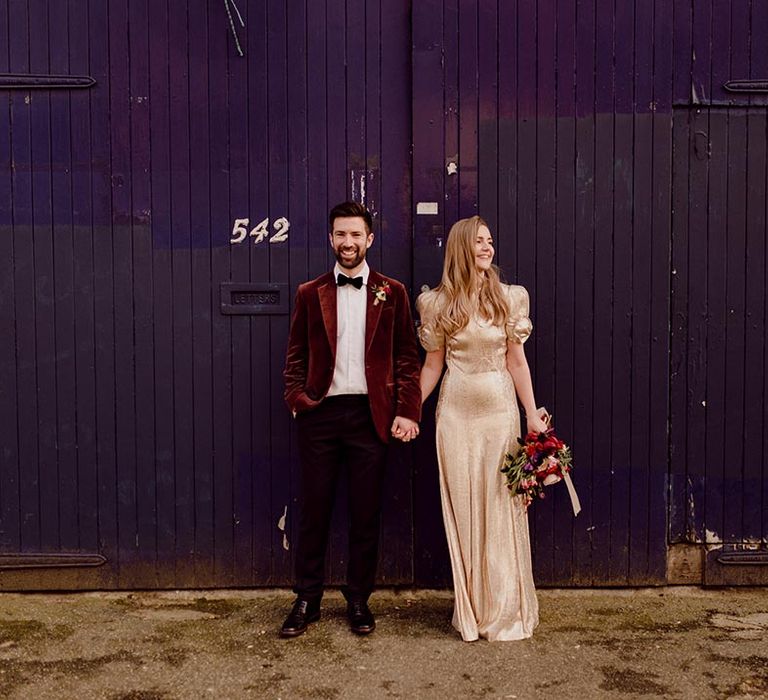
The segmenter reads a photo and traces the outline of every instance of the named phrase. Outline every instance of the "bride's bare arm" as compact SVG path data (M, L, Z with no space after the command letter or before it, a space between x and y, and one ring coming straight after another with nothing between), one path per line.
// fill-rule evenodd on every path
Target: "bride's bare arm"
M524 351L523 344L508 340L506 360L507 368L513 379L517 395L525 411L527 431L543 432L548 427L538 414L532 383L530 371ZM423 369L422 371L422 396L423 394Z
M443 369L445 358L445 351L444 347L437 350L427 353L425 361L420 373L420 380L422 403L427 399L439 381Z

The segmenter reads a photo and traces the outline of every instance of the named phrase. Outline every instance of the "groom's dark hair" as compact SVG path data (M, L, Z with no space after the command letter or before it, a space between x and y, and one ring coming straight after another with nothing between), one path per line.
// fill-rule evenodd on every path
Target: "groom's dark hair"
M360 217L364 219L368 232L372 230L372 217L370 213L364 205L360 203L352 201L348 201L336 205L331 210L329 216L329 223L332 231L336 218L355 217Z

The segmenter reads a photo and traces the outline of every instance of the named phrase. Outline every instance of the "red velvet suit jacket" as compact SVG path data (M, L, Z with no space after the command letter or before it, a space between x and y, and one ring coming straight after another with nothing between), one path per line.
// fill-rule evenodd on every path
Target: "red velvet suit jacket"
M385 443L390 439L390 427L396 415L418 421L421 413L420 368L416 336L406 289L401 283L371 270L365 291L367 298L365 344L365 371L372 417L378 434ZM310 410L318 405L329 390L334 375L337 332L337 288L333 273L329 272L312 281L300 285L297 291L289 335L286 362L284 371L286 404L296 414ZM386 284L392 289L386 299L376 304L372 289Z

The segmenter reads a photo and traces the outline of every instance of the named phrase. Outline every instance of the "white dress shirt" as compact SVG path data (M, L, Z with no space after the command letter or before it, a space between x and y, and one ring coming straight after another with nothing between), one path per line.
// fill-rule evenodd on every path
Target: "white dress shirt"
M357 276L363 277L363 286L357 290L353 285L337 286L337 337L334 375L327 396L343 394L368 394L365 372L365 339L369 267L365 262L363 268ZM334 281L340 273L347 276L347 271L340 267L338 263L334 266Z

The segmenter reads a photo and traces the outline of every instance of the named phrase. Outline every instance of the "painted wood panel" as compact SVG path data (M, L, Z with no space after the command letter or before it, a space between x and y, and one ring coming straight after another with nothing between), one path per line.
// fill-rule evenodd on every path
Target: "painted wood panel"
M676 110L674 124L674 187L676 206L673 219L672 347L671 536L674 541L720 544L760 544L768 539L765 516L765 412L763 408L768 378L765 349L766 235L766 178L768 113L763 107Z
M608 3L598 0L496 3L439 1L414 5L414 200L440 202L438 216L416 216L414 248L415 284L437 284L444 238L455 219L477 213L487 219L497 238L497 259L508 281L524 284L531 293L535 331L528 348L538 399L553 412L558 431L572 444L576 457L575 479L585 510L574 521L564 489L557 489L531 511L536 580L543 585L620 585L663 582L665 575L666 543L668 282L670 233L672 41L671 9L660 3ZM416 520L416 542L430 541ZM434 461L425 448L420 458Z
M365 199L374 211L376 238L371 264L411 284L409 3L398 0L300 2L238 1L244 27L234 14L240 56L225 8L204 2L16 2L0 1L0 72L91 75L96 82L89 90L13 90L0 92L0 243L2 247L1 351L0 553L102 554L108 563L98 568L5 570L0 585L7 588L160 587L282 585L291 583L298 477L292 421L282 402L282 371L291 299L277 315L223 314L220 284L281 283L291 298L297 285L332 265L327 239L328 207L345 198ZM381 579L387 583L412 583L410 450L393 450L383 537ZM346 567L345 506L341 502L329 558L330 578L339 581ZM264 220L267 237L247 236L242 243L230 243L235 220L248 218L248 233ZM286 241L271 242L283 217L290 225Z
M768 11L758 0L631 0L418 0L238 0L233 29L223 6L202 2L0 0L0 73L93 76L93 88L0 91L0 553L102 554L104 566L2 572L4 588L94 588L284 585L291 583L298 467L293 426L280 396L288 314L222 314L221 284L281 283L288 292L333 264L325 234L328 206L347 197L365 198L375 213L373 265L407 283L413 297L439 280L445 236L454 220L480 212L496 234L498 260L508 280L524 284L531 292L535 333L528 347L537 393L576 452L575 480L585 509L575 521L561 488L531 512L536 577L539 585L632 585L664 582L667 542L755 544L768 541L765 400L768 384L765 336L767 123L762 81L768 77L768 55L761 49ZM439 586L450 582L433 445L434 398L426 406L421 440L392 452L383 523L381 583ZM341 492L327 561L331 581L343 579L346 555L345 493ZM270 243L281 216L291 222L287 241ZM230 243L235 219L249 219L243 243ZM730 80L753 81L735 92L722 87Z
M676 57L690 73L691 87L689 95L685 77L675 81L673 211L672 259L670 541L708 544L706 579L716 584L765 582L765 576L754 572L754 567L720 566L716 560L724 550L752 551L768 542L766 464L766 425L764 405L768 379L765 338L767 270L766 249L766 175L768 115L764 91L741 92L723 89L729 79L752 80L763 84L768 64L756 38L764 32L768 15L764 3L705 2L692 4L678 25ZM684 29L685 17L691 22L691 30Z

